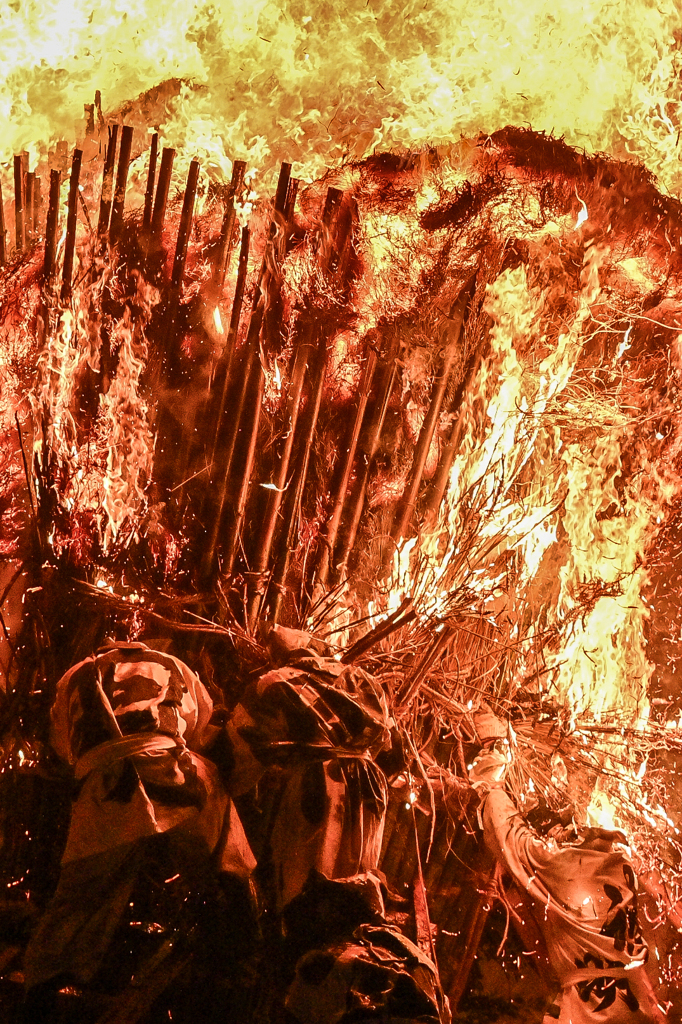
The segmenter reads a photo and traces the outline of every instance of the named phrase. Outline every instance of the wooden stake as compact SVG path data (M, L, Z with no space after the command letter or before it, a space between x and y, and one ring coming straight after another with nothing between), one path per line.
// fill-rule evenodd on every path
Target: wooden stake
M176 245L171 281L172 287L176 292L180 292L185 267L195 201L197 189L200 165L198 160L194 159L190 163Z
M72 278L77 218L79 180L82 157L82 151L75 149L73 154L68 201L68 207L61 294L62 301L67 302L71 295Z
M234 198L242 188L246 166L246 162L237 160L233 164L232 176L225 200L225 208L219 242L214 261L212 279L214 285L218 291L222 291L228 266L236 215L234 204Z
M132 126L123 126L114 194L109 231L110 237L115 242L119 236L123 225L123 215L128 174L130 162L133 136L134 131Z
M108 232L111 212L113 183L118 132L118 125L114 124L109 130L109 135L104 167L97 232L99 236L104 236Z
M16 246L18 251L23 252L25 248L25 229L24 206L24 179L23 160L21 155L14 155L14 178L15 200L15 228Z
M143 218L143 230L148 231L151 227L153 201L155 182L159 140L159 133L154 133L151 144L150 153L148 175L145 196L145 202Z
M59 170L53 169L50 173L50 192L46 226L44 271L43 272L45 285L49 285L55 276L59 213L60 185L61 176Z
M169 148L163 148L161 162L152 217L151 228L153 235L159 237L162 233L165 217L166 208L172 173L173 164L176 150Z

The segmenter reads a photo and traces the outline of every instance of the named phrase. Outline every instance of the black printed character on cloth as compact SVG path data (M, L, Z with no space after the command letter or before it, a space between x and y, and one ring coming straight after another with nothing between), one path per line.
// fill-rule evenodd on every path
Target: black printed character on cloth
M139 644L116 644L73 667L59 682L52 712L51 742L55 750L73 769L76 793L58 887L26 952L25 975L28 990L49 983L51 979L68 979L72 984L97 987L114 958L110 952L135 893L141 888L157 889L172 918L170 888L181 886L180 901L206 905L198 890L209 891L214 906L225 892L246 892L255 863L239 818L213 764L198 753L207 738L213 703L199 679L182 661ZM164 929L154 918L149 927Z
M530 828L503 787L513 747L500 741L500 731L482 738L492 740L472 765L470 780L482 801L481 814L485 841L512 880L542 936L550 965L561 988L545 1017L546 1024L556 1020L564 1024L660 1024L667 1019L659 1007L645 969L649 952L637 925L636 879L625 848L624 834L597 828L574 831L571 841L543 838Z

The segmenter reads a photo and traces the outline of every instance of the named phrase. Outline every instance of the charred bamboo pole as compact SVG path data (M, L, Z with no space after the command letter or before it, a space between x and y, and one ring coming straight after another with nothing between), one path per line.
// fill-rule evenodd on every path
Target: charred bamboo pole
M438 466L428 493L424 511L425 525L428 529L433 527L446 491L454 458L462 437L466 424L462 415L461 406L463 399L479 369L483 356L481 350L473 351L467 362L462 380L453 399L452 409L459 410L459 414L453 423L449 436L442 449Z
M242 188L246 166L245 161L235 160L233 166L232 175L225 202L225 208L218 245L213 266L212 281L216 289L221 292L224 286L225 277L227 272L236 216L234 201L236 195Z
M71 295L72 279L77 221L79 180L82 158L82 151L75 149L73 154L67 210L67 219L61 294L62 301L68 301Z
M249 392L255 414L247 418L244 441L246 447L244 465L235 501L232 521L226 544L226 556L224 570L229 576L232 572L240 541L255 461L261 408L264 392L265 379L260 359L253 361Z
M277 455L272 479L265 486L268 490L268 499L258 539L258 548L251 570L255 575L265 572L268 564L283 494L286 489L286 483L300 406L307 365L312 346L312 328L309 328L300 339L296 349L287 398L283 442Z
M284 440L276 460L276 467L273 479L265 485L269 491L263 523L259 533L258 546L251 570L254 575L262 575L267 569L289 470L308 359L318 341L316 337L318 330L315 320L309 313L308 321L305 325L297 345L286 407ZM321 224L323 248L321 261L323 274L327 271L333 247L329 236L332 218L343 194L338 189L328 188ZM257 592L252 598L248 610L250 626L252 630L259 613L261 594ZM294 188L289 188L286 207L293 213L289 200L292 191L295 197L297 182Z
M229 488L236 446L239 435L247 439L246 457L240 482L236 491L247 499L253 462L255 458L255 444L251 447L251 438L256 438L260 419L264 382L263 371L260 361L260 338L269 290L266 286L266 281L276 269L276 252L274 244L277 231L282 222L290 177L291 165L283 162L280 169L272 219L260 272L253 299L251 315L245 346L246 352L242 381L239 389L235 411L226 440L226 455L223 472L220 508L224 507ZM244 514L243 508L240 515L238 503L224 545L224 571L230 574L235 561ZM246 395L249 390L260 397L256 403L246 405ZM220 515L216 521L220 529Z
M453 365L457 352L466 310L475 282L475 276L461 291L450 312L449 322L445 330L444 347L441 366L434 383L429 408L423 422L414 452L407 484L396 509L391 534L394 545L398 546L410 527L421 482Z
M143 218L143 231L149 231L151 227L152 213L154 192L156 176L156 167L158 155L159 135L156 131L152 138L150 153Z
M186 185L177 239L171 279L171 286L176 292L180 291L186 263L189 239L191 231L200 167L199 161L195 159L191 161Z
M36 176L34 172L28 172L25 177L25 234L27 245L31 245L34 240L35 232L35 184Z
M24 202L25 189L24 186L24 165L22 155L14 155L14 181L15 203L15 231L16 247L18 251L23 252L25 248L25 225Z
M227 403L228 395L232 381L232 363L240 320L247 275L250 240L250 229L246 226L242 229L237 278L225 348L221 362L222 380L218 415L209 464L209 478L213 484L218 472L217 460L220 441L223 435L225 422L231 412L235 420L239 419L243 407L228 410ZM220 490L217 513L213 515L212 526L204 558L203 570L205 574L209 574L214 560L227 493L227 486L232 460L233 449L227 455L227 460L222 466L222 484Z
M116 241L120 234L123 224L123 216L128 174L131 156L133 130L132 126L123 126L114 194L109 232L111 240Z
M175 154L175 149L163 147L161 162L152 216L151 228L153 236L160 237L163 228Z
M268 601L273 610L273 617L276 622L280 616L285 584L291 555L296 546L296 538L302 505L310 458L322 397L327 364L327 353L326 338L322 337L318 345L318 356L304 426L304 441L294 476L292 488L284 512L284 519L282 535L285 542L281 547L267 595Z
M6 265L6 230L4 210L4 204L2 192L2 185L0 180L0 270Z
M229 359L231 359L238 333L247 276L250 241L250 230L248 226L243 226L241 234L241 238L237 278L226 342L226 351Z
M376 350L370 347L365 363L362 380L360 385L358 401L342 459L337 483L332 501L332 511L321 535L321 547L313 583L319 586L325 586L328 578L330 564L338 534L363 420L368 402L377 361Z
M50 191L46 227L44 268L43 273L45 286L49 286L54 278L56 270L57 239L58 235L60 189L60 182L61 176L59 170L53 169L50 174Z
M99 236L104 236L108 232L111 213L113 182L118 134L118 125L114 124L109 130L109 134L104 166L102 184L97 232Z
M390 351L380 370L376 399L371 408L364 438L360 446L360 457L355 480L349 500L348 522L341 543L339 554L335 558L338 574L343 575L347 572L348 561L353 547L364 508L366 490L370 472L378 449L382 431L396 376L396 339L394 338Z

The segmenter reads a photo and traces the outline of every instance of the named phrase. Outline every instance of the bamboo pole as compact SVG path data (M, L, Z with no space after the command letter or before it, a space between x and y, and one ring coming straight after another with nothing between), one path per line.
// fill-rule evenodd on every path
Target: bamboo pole
M119 153L119 157L109 231L111 240L116 241L120 234L123 224L123 216L128 174L131 156L133 134L134 130L131 126L123 125L121 143Z
M16 247L18 251L23 252L25 248L25 227L24 204L24 177L23 160L21 155L14 155L14 180L15 202L15 231Z
M472 352L467 362L463 376L452 403L452 408L460 412L453 424L448 438L442 449L439 463L428 493L424 511L424 520L426 528L433 528L437 515L448 485L452 464L466 425L463 418L460 407L464 396L469 388L480 366L483 356L483 350L479 348Z
M60 190L61 176L59 170L52 169L50 173L50 190L45 239L45 254L43 275L45 284L49 286L55 276L56 268L57 240L58 234Z
M248 418L243 440L246 446L244 465L236 497L231 527L227 535L224 571L228 575L232 573L240 539L247 505L256 453L260 415L264 391L265 379L260 361L257 357L252 363L251 381L248 393L252 400L251 408L256 412Z
M111 213L113 181L118 133L118 125L115 124L109 128L109 134L104 166L97 232L99 236L104 236L108 232Z
M296 535L298 527L309 463L322 397L327 364L327 353L326 338L321 338L318 344L318 355L303 430L304 442L293 479L294 486L287 495L288 500L284 511L282 535L285 544L280 545L278 561L273 570L272 578L268 590L267 599L273 609L273 617L276 622L280 615L287 573L291 554L296 546Z
M248 391L262 395L259 387L264 386L264 377L256 388L254 381L258 374L263 377L262 367L260 363L260 339L266 303L272 292L268 285L276 261L275 238L278 226L282 222L290 177L291 165L284 162L281 166L267 244L254 294L245 348L245 359L241 371L241 377L234 407L234 415L230 422L225 446L226 454L222 470L221 497L218 516L215 521L214 532L205 564L206 570L210 571L221 526L222 513L230 486L235 452L238 438L251 438L257 434L261 411L261 400L247 406L246 399ZM234 519L223 546L225 554L224 571L231 572L236 556L240 534L234 530L235 523ZM249 458L255 458L255 452L247 444L247 457L237 490L240 495L246 490L247 496L250 477ZM239 522L240 527L243 520L243 513ZM230 326L232 330L234 316Z
M367 356L360 385L357 405L341 461L337 482L332 500L332 511L320 535L321 546L313 581L318 586L325 586L338 534L363 420L368 402L377 361L376 350L370 346Z
M67 302L71 295L73 265L75 249L77 218L79 179L82 159L82 151L75 149L73 154L69 190L67 219L61 294L62 301Z
M231 406L228 411L227 400L232 380L232 363L240 320L247 275L250 240L250 229L246 226L242 229L237 279L225 349L222 359L222 384L217 423L213 441L209 466L210 482L214 483L218 470L217 458L220 441L226 421L232 412L233 420L238 421L241 415L243 405L236 409ZM221 467L222 475L217 512L213 515L211 531L203 562L204 575L209 575L213 565L217 543L224 511L233 451L233 446Z
M156 176L156 168L158 155L159 137L158 132L155 132L151 142L150 153L143 219L143 231L149 231L151 227L153 200Z
M231 180L225 200L225 207L220 236L213 266L212 280L215 287L220 293L223 289L232 245L236 215L234 200L243 185L246 163L239 160L234 160Z
M34 240L35 234L35 184L36 176L34 172L28 172L25 176L25 236L27 245L30 246Z
M4 205L2 191L2 185L0 180L0 270L6 265L6 230L4 210Z
M355 540L364 508L366 490L370 472L377 452L384 423L396 376L397 337L394 332L386 357L382 360L377 387L377 396L369 411L369 419L361 442L356 477L348 503L349 509L347 526L341 540L339 555L336 559L336 568L339 575L346 574L348 562Z
M237 278L226 342L226 351L230 360L231 360L238 333L247 276L250 241L250 230L248 226L243 226L241 234L241 238Z
M176 243L176 247L171 279L171 286L176 292L180 291L185 268L198 182L200 167L199 160L193 159L190 164L183 202L182 210Z
M175 154L175 149L163 147L161 162L153 209L151 226L152 234L157 237L161 235L163 228Z
M275 470L270 481L265 485L269 493L263 520L258 539L258 545L251 569L252 574L261 575L267 570L287 479L296 430L306 370L311 352L319 345L318 328L314 311L309 311L298 339L287 399L283 440L275 460ZM327 194L320 227L324 251L320 260L322 273L327 272L333 246L330 237L331 222L343 194L335 188L329 188ZM252 629L258 616L261 594L255 593L248 609L250 625ZM288 190L286 207L293 213L293 205L290 201L291 194L295 200L297 184Z
M413 458L407 484L396 508L391 533L391 538L396 548L410 528L419 489L453 365L458 349L459 341L466 312L475 284L475 274L463 287L450 312L449 321L445 330L444 347L440 369L433 386L429 408L423 422L413 454Z

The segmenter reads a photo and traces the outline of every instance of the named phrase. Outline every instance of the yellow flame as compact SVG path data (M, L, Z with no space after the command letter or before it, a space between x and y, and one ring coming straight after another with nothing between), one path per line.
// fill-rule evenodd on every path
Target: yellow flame
M565 136L570 143L641 159L672 189L680 182L677 142L680 95L680 54L673 39L680 22L677 0L632 0L623 19L598 0L531 0L520 9L516 0L462 7L445 0L372 3L351 0L339 5L266 0L196 0L183 4L160 5L149 0L117 0L97 6L85 0L26 0L1 5L0 24L4 45L0 65L0 110L4 127L1 161L26 148L34 162L45 145L60 136L74 141L74 127L99 88L109 110L170 79L184 80L168 115L161 114L164 142L197 155L209 170L226 176L236 156L269 173L282 158L293 159L298 174L314 175L342 154L361 157L376 147L444 143L465 134L520 122Z

